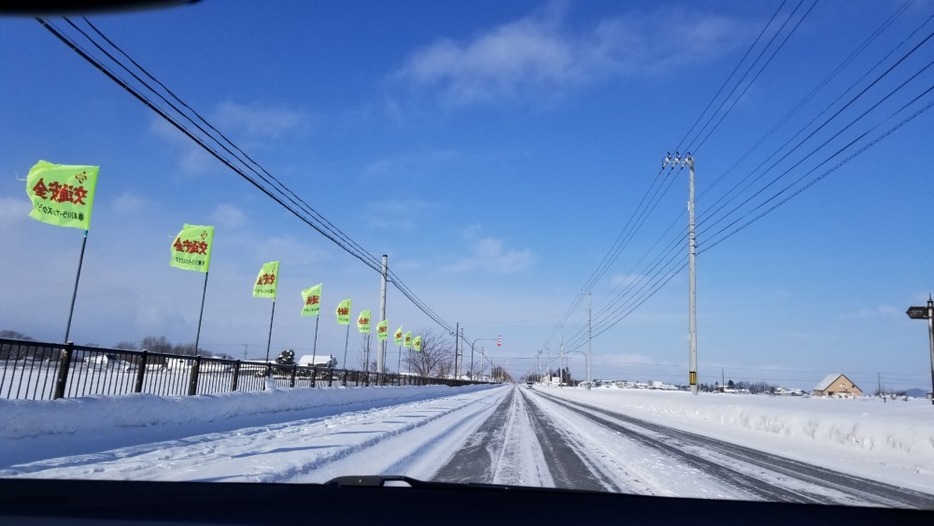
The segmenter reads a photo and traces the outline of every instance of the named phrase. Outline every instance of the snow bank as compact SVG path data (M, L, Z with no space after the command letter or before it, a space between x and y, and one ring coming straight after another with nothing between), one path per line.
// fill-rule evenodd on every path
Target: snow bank
M319 418L351 411L357 411L487 389L487 384L452 388L444 386L374 387L359 387L312 389L280 389L257 392L191 396L162 397L143 394L120 396L98 396L42 401L18 400L0 400L0 467L36 459L77 454L84 452L234 429L251 426L276 424L300 419Z
M890 400L886 403L876 398L839 399L704 393L695 396L685 392L615 389L574 389L542 388L544 392L654 422L862 475L877 475L879 470L893 468L921 476L912 478L929 492L934 486L934 407L929 400ZM892 479L904 480L900 474Z

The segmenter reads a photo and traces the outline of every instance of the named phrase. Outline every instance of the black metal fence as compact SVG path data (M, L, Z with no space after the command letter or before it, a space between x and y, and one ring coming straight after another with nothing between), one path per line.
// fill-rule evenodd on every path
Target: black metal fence
M431 378L393 373L380 375L373 372L328 368L321 366L304 366L140 351L90 347L67 344L0 338L0 398L37 400L94 395L116 395L143 393L165 396L180 395L212 394L235 391L262 391L270 381L278 388L389 385L463 385L481 382L443 378Z

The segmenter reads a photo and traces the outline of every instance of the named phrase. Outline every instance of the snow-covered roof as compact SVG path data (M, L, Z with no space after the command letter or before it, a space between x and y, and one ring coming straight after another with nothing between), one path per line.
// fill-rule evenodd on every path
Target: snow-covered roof
M842 373L833 373L828 375L815 386L814 390L820 391L824 391L831 386L834 381L842 375Z

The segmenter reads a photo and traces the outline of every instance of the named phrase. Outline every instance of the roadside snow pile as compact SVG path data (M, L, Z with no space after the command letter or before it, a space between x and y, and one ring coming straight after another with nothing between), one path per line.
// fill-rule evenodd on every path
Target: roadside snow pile
M802 460L852 472L870 473L882 468L897 466L923 476L927 484L934 485L934 408L929 400L883 401L877 398L840 399L793 397L772 397L764 395L701 393L697 396L682 392L611 389L568 389L548 388L543 392L645 420Z
M346 412L372 409L486 389L487 384L453 388L444 386L377 387L306 389L280 389L257 392L177 397L163 397L141 394L114 397L98 396L42 401L14 400L0 400L0 464L6 465L54 455L64 456L105 448L172 439L251 426L271 425L300 419L321 418Z

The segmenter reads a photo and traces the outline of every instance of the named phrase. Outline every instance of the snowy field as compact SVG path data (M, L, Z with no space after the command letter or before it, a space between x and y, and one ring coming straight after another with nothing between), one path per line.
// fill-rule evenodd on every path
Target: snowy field
M619 434L598 426L553 398L602 409L929 494L934 494L934 409L928 400L897 401L824 399L630 390L470 386L457 388L434 386L271 390L263 392L162 398L149 395L100 396L50 401L0 401L0 476L166 480L293 482L322 482L346 474L406 474L415 478L561 487L581 487L648 494L726 498L753 498L740 487L729 487L707 473L662 456L657 451L621 439ZM757 470L732 460L731 467L749 477L768 478ZM833 501L861 503L861 499L827 490L824 495ZM771 483L781 491L797 492L778 476ZM715 459L715 453L694 451L700 458Z

